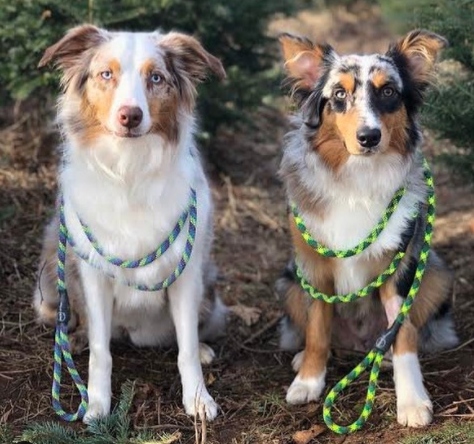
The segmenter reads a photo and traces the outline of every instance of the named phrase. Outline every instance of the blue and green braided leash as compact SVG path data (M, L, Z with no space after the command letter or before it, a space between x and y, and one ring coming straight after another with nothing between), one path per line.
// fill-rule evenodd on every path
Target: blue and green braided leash
M61 200L59 217L60 223L58 248L57 279L57 288L59 296L55 336L53 376L52 395L52 403L54 411L64 420L71 422L83 418L87 410L88 404L88 395L86 386L77 371L71 353L68 332L68 324L70 317L70 310L66 284L65 269L68 235L62 201ZM62 407L60 400L60 392L62 361L63 357L69 373L81 396L81 401L77 411L72 414L66 412Z
M323 409L323 418L329 429L339 434L348 434L361 429L367 421L373 409L377 384L381 363L385 354L393 343L400 328L408 314L420 287L426 267L430 250L435 216L435 198L433 178L428 163L423 160L425 181L428 188L426 222L423 243L419 255L414 279L407 296L394 322L378 339L374 347L360 363L331 389L324 402ZM358 419L348 426L340 426L333 421L331 412L340 393L371 366L369 384L363 409ZM298 266L296 272L302 288L313 298L330 303L350 302L370 294L372 290L379 287L396 271L397 267L404 255L404 252L398 252L387 269L379 276L365 287L357 292L344 295L327 295L318 291L305 279L301 270ZM295 221L300 231L307 234L303 236L305 240L310 239L315 242L309 243L318 253L328 257L350 257L363 251L374 241L373 234L378 231L377 237L383 230L405 191L400 188L376 228L370 232L369 236L352 249L346 251L340 250L331 250L314 241L307 231L304 222L294 208Z
M59 298L55 337L53 377L52 396L52 404L55 411L62 419L71 422L83 418L87 410L88 402L88 395L86 386L78 373L71 355L68 331L68 324L70 317L69 301L67 291L65 271L67 244L71 245L80 258L91 264L89 258L78 249L66 225L63 199L61 198L59 206L59 232L57 278L57 286ZM171 286L183 272L191 257L196 234L197 214L197 197L195 189L191 189L191 194L189 204L165 241L155 250L142 258L135 260L125 260L106 254L93 235L89 227L81 221L83 231L94 249L100 256L113 265L123 268L135 268L147 266L163 255L176 240L188 219L188 230L186 243L180 260L173 272L166 278L160 282L151 286L137 283L123 282L123 284L142 291L157 291L165 289ZM62 363L62 358L81 396L81 401L77 411L72 414L66 412L62 407L60 401L60 390ZM115 277L109 273L109 277Z
M110 264L123 268L136 268L146 266L161 256L177 238L186 220L188 220L188 230L186 242L181 258L176 267L171 274L162 281L150 286L138 283L123 281L119 281L124 285L128 286L141 291L145 291L149 292L160 291L169 287L178 279L185 269L192 255L196 233L197 215L197 199L195 190L191 188L191 195L189 205L178 221L173 230L165 241L156 249L145 257L135 260L125 260L112 256L104 254L103 250L100 246L91 232L89 227L82 222L81 223L83 230L95 251L105 259ZM83 253L77 246L71 235L68 238L69 243L80 258L97 268L94 263L91 263L88 256ZM113 275L102 270L102 272L112 278L116 278Z

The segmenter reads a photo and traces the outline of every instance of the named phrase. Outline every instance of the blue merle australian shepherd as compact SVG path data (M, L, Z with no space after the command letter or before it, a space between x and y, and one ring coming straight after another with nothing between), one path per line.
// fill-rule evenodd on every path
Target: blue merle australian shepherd
M318 400L324 388L327 361L330 347L362 351L370 349L378 336L395 318L412 282L424 234L427 188L424 181L423 162L420 152L421 138L418 116L425 91L433 79L435 60L447 41L438 35L422 30L415 30L389 47L385 54L339 56L332 47L313 43L307 39L284 34L280 38L286 69L299 110L293 120L294 129L287 134L280 172L286 187L288 200L296 206L312 237L331 249L344 250L355 246L370 233L399 189L405 186L406 192L385 228L374 242L360 254L347 258L333 258L321 256L306 244L291 214L289 219L296 261L309 284L327 294L343 294L358 291L384 271L402 244L407 252L396 272L372 295L347 304L330 304L310 298L299 285L293 261L277 284L277 291L286 301L287 316L283 325L280 344L283 349L299 351L292 362L297 375L287 391L286 400L293 405ZM431 251L422 285L408 317L399 331L392 349L392 358L397 401L397 417L400 424L416 427L428 424L432 418L432 404L424 385L417 354L419 349L431 352L456 345L457 339L450 313L451 275L437 255Z

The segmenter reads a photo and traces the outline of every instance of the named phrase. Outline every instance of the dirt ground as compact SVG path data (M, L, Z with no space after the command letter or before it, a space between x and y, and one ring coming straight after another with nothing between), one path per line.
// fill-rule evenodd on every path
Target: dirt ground
M208 387L223 410L215 422L207 425L207 442L214 444L292 443L295 432L323 424L321 402L295 408L285 403L285 392L292 380L291 355L277 351L277 323L283 312L273 290L273 284L289 257L290 245L285 216L286 207L283 187L277 176L282 137L287 127L286 117L279 111L265 108L256 113L257 130L240 132L221 131L214 147L208 154L216 208L214 257L220 268L218 287L223 299L231 308L227 337L214 347L218 357L205 371ZM51 407L52 357L53 332L35 323L31 303L43 227L52 209L55 191L56 158L53 147L54 134L37 135L38 117L18 122L16 132L11 127L0 133L0 425L7 422L17 433L32 421L57 420ZM455 272L454 311L461 344L457 349L421 359L426 385L433 399L435 415L431 430L451 421L474 420L474 284L474 193L441 165L433 162L438 200L435 247ZM148 427L171 434L181 443L196 443L193 421L185 415L181 405L180 383L176 363L176 352L136 348L127 344L112 344L114 363L113 382L115 401L125 380L135 380L137 392L131 414L135 428ZM363 7L349 13L343 9L317 14L306 12L291 20L275 20L270 31L288 30L327 40L343 52L384 50L390 36L376 9ZM324 429L315 428L312 443L393 443L417 433L397 425L394 389L390 370L382 371L374 412L363 431L347 437L339 437ZM366 380L354 384L338 407L342 423L354 418L365 394ZM333 358L329 362L327 386L332 386L356 364L360 357L343 361ZM436 153L450 149L449 144L437 142L427 133L426 154L431 160ZM68 381L63 392L65 404L76 408L78 397ZM88 353L84 352L75 359L80 372L86 378Z

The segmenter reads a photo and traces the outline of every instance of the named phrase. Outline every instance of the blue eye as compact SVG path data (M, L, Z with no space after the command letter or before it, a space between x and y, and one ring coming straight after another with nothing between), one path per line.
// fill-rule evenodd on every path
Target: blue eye
M155 84L159 84L162 80L162 78L159 74L155 73L152 73L150 77L150 81Z
M334 93L335 98L339 100L344 100L346 98L347 94L345 90L343 89L337 89Z
M104 71L100 73L101 77L105 80L110 80L112 77L112 72L110 71Z

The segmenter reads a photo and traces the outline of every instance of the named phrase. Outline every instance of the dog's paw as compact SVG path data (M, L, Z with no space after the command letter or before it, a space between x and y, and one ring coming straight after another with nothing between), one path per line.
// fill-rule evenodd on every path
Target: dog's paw
M309 402L318 400L325 386L325 375L323 374L318 377L307 378L303 379L298 376L295 377L287 392L286 401L290 404L304 404Z
M201 390L199 394L195 396L183 396L183 404L185 408L186 413L194 417L199 416L201 419L205 413L206 420L213 420L217 416L219 408L217 404L213 399L209 393L205 390Z
M303 361L304 355L304 351L301 351L294 355L294 356L292 360L292 368L296 374L297 373L298 373L301 367Z
M89 403L87 411L82 421L86 424L90 424L93 420L104 417L108 416L110 412L110 410L111 409L99 402L93 402Z
M422 427L431 423L432 419L432 404L429 398L423 399L418 398L410 403L397 404L397 420L401 425L411 427Z
M200 343L199 346L199 356L201 364L206 365L207 365L211 364L215 357L215 353L213 349L208 345L204 343Z
M75 355L78 354L82 353L87 346L88 344L88 339L87 332L85 331L75 331L74 333L70 334L70 345L71 353Z

